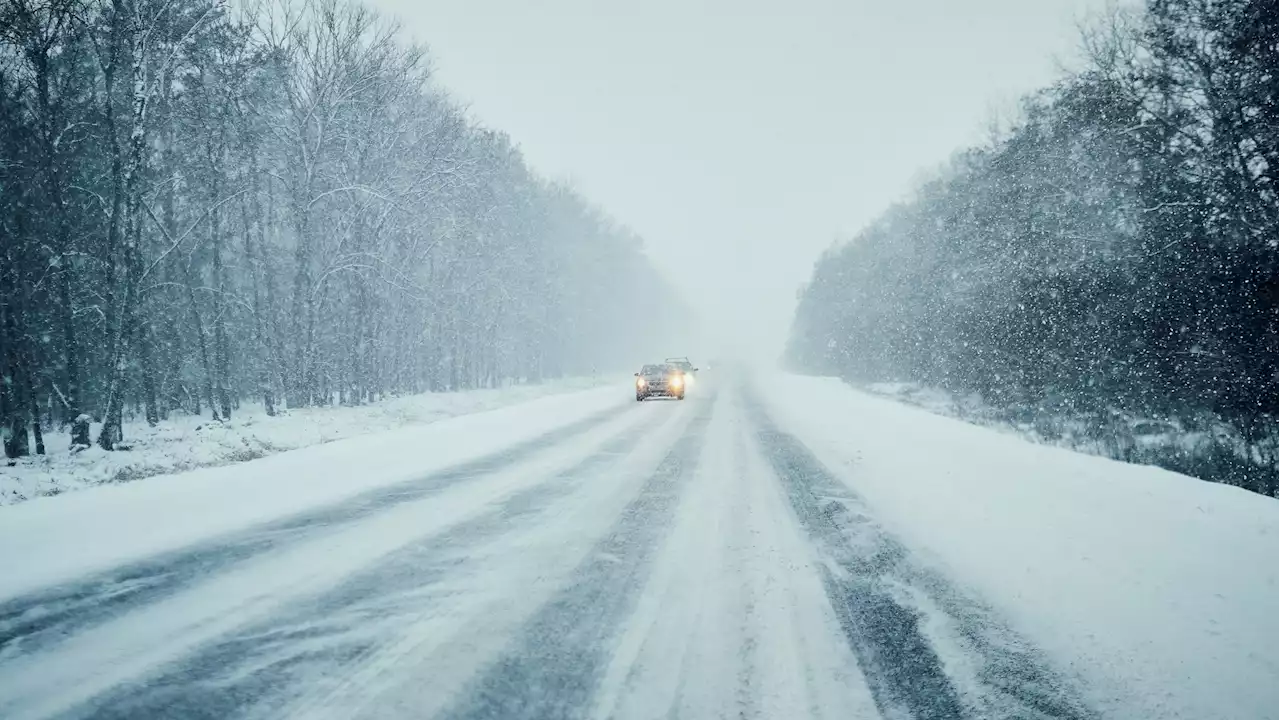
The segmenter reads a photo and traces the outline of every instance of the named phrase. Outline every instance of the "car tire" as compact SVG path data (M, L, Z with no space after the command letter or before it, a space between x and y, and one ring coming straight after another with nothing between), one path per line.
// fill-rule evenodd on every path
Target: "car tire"
M636 401L639 402L644 400L645 396L641 394L637 393L636 396Z
M682 393L677 396L678 401L679 400L684 400L685 398L685 394Z

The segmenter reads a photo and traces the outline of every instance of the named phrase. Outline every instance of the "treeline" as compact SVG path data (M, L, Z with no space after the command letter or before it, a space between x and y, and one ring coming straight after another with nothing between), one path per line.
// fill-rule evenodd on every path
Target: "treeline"
M403 40L396 26L357 4L334 0L241 6L210 0L0 0L0 418L9 457L43 451L42 430L91 418L105 423L96 442L108 450L120 444L123 418L136 414L154 425L174 411L228 418L243 401L261 402L268 412L329 402L360 403L389 394L489 386L627 366L641 350L679 331L684 311L641 252L641 241L570 190L535 176L507 137L473 124L430 80L426 51Z
M789 363L803 371L837 374L856 381L913 381L980 397L990 405L1064 417L1093 417L1100 430L1118 416L1176 419L1182 427L1210 434L1225 424L1234 429L1207 461L1175 449L1153 461L1187 472L1276 494L1277 336L1277 5L1271 0L1150 0L1143 11L1110 15L1085 33L1088 67L1025 99L1020 119L987 144L959 153L946 170L849 242L824 254L801 293L788 349Z

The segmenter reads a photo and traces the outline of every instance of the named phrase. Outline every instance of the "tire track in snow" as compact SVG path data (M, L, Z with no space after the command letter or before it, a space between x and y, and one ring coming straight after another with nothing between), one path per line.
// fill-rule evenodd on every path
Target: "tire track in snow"
M740 409L736 386L722 390L723 404L708 430L701 463L684 493L671 528L611 654L608 670L593 699L591 718L621 720L731 718L746 720L777 718L865 718L879 715L826 596L808 535L794 522L793 512Z
M518 532L556 501L572 493L617 459L634 440L627 431L601 446L594 454L537 486L511 496L490 511L462 523L450 531L406 546L375 566L351 576L339 586L319 596L303 599L284 611L232 634L165 668L161 674L124 686L66 716L111 720L141 720L177 717L193 720L251 716L275 717L301 694L316 692L305 683L318 682L363 662L396 632L400 619L412 609L415 599L466 561L467 550L503 534Z
M302 598L320 595L413 542L433 536L438 537L523 491L544 484L551 477L594 453L604 443L646 421L650 413L622 410L615 419L587 431L583 439L550 446L513 467L483 474L413 501L395 503L359 522L349 523L221 570L218 574L70 636L48 651L21 655L0 666L0 716L47 717L75 712L119 688L136 684L229 635L274 615Z
M569 584L536 613L502 656L468 686L460 701L442 715L455 720L588 717L593 697L607 667L619 627L634 606L651 560L670 525L684 485L695 469L715 401L711 397L628 506L615 526L579 566Z
M874 522L864 501L836 478L797 438L778 429L755 396L746 403L755 423L757 439L782 484L799 521L824 559L823 578L829 599L882 715L888 718L943 719L972 717L1082 720L1096 716L1080 702L1074 689L1050 669L1038 652L995 618L993 613L961 593L940 576L912 562L909 551Z
M237 563L357 521L401 503L420 499L476 476L496 472L519 463L543 449L573 439L631 408L619 405L492 454L409 481L373 490L335 504L315 509L171 553L113 568L84 581L64 584L0 602L0 663L26 653L46 650L67 637L120 616L144 604L160 600Z
M595 720L670 717L713 717L709 710L735 702L730 697L743 687L739 661L747 641L739 637L747 621L742 599L735 594L716 592L727 586L726 547L738 540L746 503L741 493L725 492L741 474L742 455L733 444L733 389L722 389L716 415L703 437L700 462L686 483L668 530L658 544L649 571L637 589L635 601L610 648L608 660L592 696L590 713L579 713ZM688 701L708 701L700 707Z

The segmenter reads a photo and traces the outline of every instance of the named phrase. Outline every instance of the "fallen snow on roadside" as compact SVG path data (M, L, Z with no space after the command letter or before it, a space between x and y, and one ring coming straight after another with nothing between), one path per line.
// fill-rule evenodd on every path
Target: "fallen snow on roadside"
M0 573L0 600L161 552L175 550L260 523L337 503L366 491L417 478L476 459L615 409L620 413L636 403L616 386L552 395L513 405L423 425L414 424L280 453L246 463L199 469L175 475L159 475L124 484L103 485L57 498L42 498L0 509L0 545L8 559Z
M936 413L1035 442L1137 464L1152 465L1192 475L1208 481L1257 489L1266 476L1275 476L1276 434L1265 435L1260 439L1248 440L1237 428L1221 418L1207 413L1185 417L1155 417L1138 415L1115 408L1105 413L1056 411L1029 404L1014 404L1003 408L989 404L979 394L955 395L941 389L912 382L880 382L854 386L871 394L887 397ZM1223 462L1224 456L1237 462Z
M863 497L888 529L959 582L973 589L1056 661L1060 669L1083 680L1093 703L1106 717L1215 718L1277 718L1277 617L1278 519L1276 499L1150 467L1137 466L1041 445L854 390L835 378L810 378L778 374L759 382L777 422L802 440L823 463Z
M153 429L141 421L126 422L125 435L130 450L107 452L95 446L72 454L68 432L46 433L47 455L18 459L14 465L0 467L0 506L102 484L121 483L151 476L254 459L282 451L306 447L363 434L412 425L498 408L554 394L600 386L603 379L573 378L540 384L447 393L429 393L390 399L362 406L303 408L268 417L256 403L235 412L229 422L212 421L208 417L175 415ZM91 437L96 438L101 424L94 424Z

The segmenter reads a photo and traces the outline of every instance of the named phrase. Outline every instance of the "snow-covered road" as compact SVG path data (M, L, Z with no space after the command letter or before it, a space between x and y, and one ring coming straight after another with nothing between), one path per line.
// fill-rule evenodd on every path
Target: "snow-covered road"
M339 443L219 470L223 477L266 462L293 488L289 494L235 485L236 503L215 502L218 483L193 483L181 504L159 489L180 476L34 501L7 510L13 523L0 528L0 544L26 538L28 552L0 582L0 718L195 718L716 718L1087 718L1107 714L1070 658L1051 659L972 590L882 524L846 469L825 463L786 424L768 389L744 377L706 378L685 401L633 403L613 390L595 390L439 424L393 444ZM89 522L96 509L145 525L154 516L159 535ZM300 474L361 473L342 488ZM203 508L188 495L209 494Z

